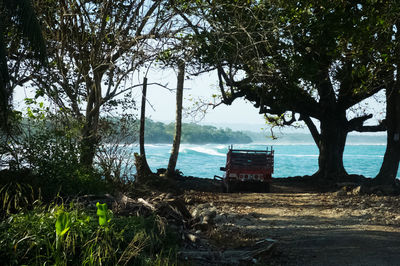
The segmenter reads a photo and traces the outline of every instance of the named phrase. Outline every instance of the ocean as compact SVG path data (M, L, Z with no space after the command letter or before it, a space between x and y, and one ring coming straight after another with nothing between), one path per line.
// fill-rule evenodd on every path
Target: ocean
M207 144L203 145L187 144L181 144L177 167L185 176L192 176L204 178L212 178L216 175L220 175L224 174L219 169L225 165L226 159L226 155L229 145L221 144ZM315 144L307 143L303 144L283 143L279 143L272 146L275 152L275 160L273 177L281 177L311 175L317 171L318 167L318 150ZM344 164L345 168L349 174L356 174L363 175L367 177L375 177L380 169L385 151L386 146L382 143L366 144L364 143L346 144L344 155ZM168 163L171 145L163 144L146 144L145 146L148 163L151 169L155 171L159 168L166 168ZM271 143L253 143L249 144L239 144L232 146L237 149L257 149L264 150L271 147ZM139 150L138 145L132 145L128 148L135 152ZM396 176L400 179L400 171Z

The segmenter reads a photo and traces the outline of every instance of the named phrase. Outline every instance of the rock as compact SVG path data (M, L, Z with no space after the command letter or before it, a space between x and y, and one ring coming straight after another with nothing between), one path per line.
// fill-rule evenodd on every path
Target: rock
M210 228L211 227L209 223L198 223L194 225L193 228L197 231L199 230L203 232L206 231L208 231Z
M200 212L199 211L196 207L195 209L193 209L191 213L192 217L196 219L197 218L198 218Z
M345 188L346 190L349 189L353 188L357 186L357 183L351 182L338 182L340 183L336 183L336 187L339 188Z
M210 207L211 205L208 203L202 203L204 204L200 204L196 207L199 209L206 209Z
M237 222L237 225L239 225L243 226L248 225L250 220L245 217L240 218Z
M209 216L203 216L201 222L203 224L209 224L211 219Z
M233 222L237 217L237 215L231 213L227 213L229 214L226 214L226 218L224 218L228 221L226 222Z
M226 223L227 221L226 216L222 214L217 214L215 218L214 219L215 223L222 224Z
M195 235L190 233L186 233L188 234L185 234L185 237L192 242L195 243L198 241L198 237Z
M186 197L185 196L185 200L184 198L186 204L190 205L194 203L192 202L194 202L192 198Z
M394 195L398 194L398 190L395 186L389 185L377 185L379 186L375 186L371 187L371 191L375 193L375 194L379 196L388 195Z
M96 207L96 203L98 202L102 203L106 203L108 206L110 208L114 206L116 202L116 199L111 195L110 194L98 195L88 194L90 195L84 195L77 198L77 202L82 204L85 206L95 209Z
M205 210L202 214L202 216L205 216L203 217L207 216L211 219L213 219L216 215L217 213L215 209L208 209L210 210Z
M352 195L361 195L362 191L362 186L359 186L355 187L352 191Z
M127 196L123 194L119 194L117 198L119 203L122 204L126 206L128 204L135 203L135 200L131 199L133 198L127 197Z
M335 196L340 197L347 196L347 191L342 189L334 193Z

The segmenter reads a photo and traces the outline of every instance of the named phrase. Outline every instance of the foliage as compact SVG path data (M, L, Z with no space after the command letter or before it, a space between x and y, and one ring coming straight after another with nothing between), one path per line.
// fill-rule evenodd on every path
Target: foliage
M110 216L108 212L107 204L106 203L102 204L101 205L98 201L96 204L97 209L97 213L96 213L99 218L99 225L102 226L107 226L111 219L109 216Z
M191 123L182 123L182 133L181 142L184 143L203 144L204 143L219 143L223 144L228 143L249 143L253 141L245 133L233 131L229 128L223 129L219 129L213 126L203 126ZM174 123L166 124L159 122L155 122L148 119L146 121L146 133L145 138L147 143L172 143L174 131Z
M36 194L41 190L42 195L45 200L53 199L58 193L61 195L72 195L80 193L100 193L106 189L105 181L101 177L100 173L94 170L81 167L79 163L78 133L79 131L78 124L65 123L62 117L47 115L43 112L33 108L30 112L30 117L23 120L19 130L20 134L9 137L6 141L1 143L4 153L1 159L3 165L9 165L10 172L3 172L5 178L1 179L2 185L6 185L10 182L16 182L22 184L30 184L33 188Z
M386 73L387 53L371 48L382 36L374 32L374 25L381 23L378 15L367 11L380 5L375 1L368 1L362 4L349 1L321 1L317 0L297 1L214 1L210 2L187 1L187 7L179 7L183 14L200 14L205 22L199 25L191 23L198 17L186 17L193 30L194 38L198 44L193 46L200 65L204 64L210 69L217 69L222 100L226 104L231 104L236 98L243 97L252 102L262 113L267 115L267 121L273 125L291 125L301 119L308 127L320 151L318 176L324 178L335 178L348 175L343 166L343 153L346 137L349 132L358 131L362 132L384 130L384 126L365 127L364 122L374 116L365 112L351 113L352 107L383 89L385 85L382 81ZM385 43L391 45L390 37Z
M1 204L0 209L0 216L8 215L29 207L34 203L36 196L33 189L31 185L14 181L9 181L11 182L6 183L0 187L0 200Z
M51 205L47 207L37 205L32 211L25 211L12 215L0 223L0 260L7 265L41 265L45 264L72 265L155 265L161 261L174 264L173 253L177 242L169 235L165 233L155 217L115 217L107 224L100 227L95 213L88 211L72 203L68 207L63 205ZM165 256L165 252L172 252Z
M106 117L102 119L100 123L99 132L102 136L102 138L96 153L95 168L98 168L104 178L108 183L112 184L115 189L124 190L133 179L132 175L134 166L133 157L130 151L131 150L126 147L136 140L136 136L137 132L136 127L136 118L126 113L119 117Z
M7 130L8 118L10 111L12 94L15 87L20 86L27 81L25 71L22 66L27 59L37 59L44 65L46 61L46 50L44 38L43 38L40 25L32 5L31 0L2 0L0 3L0 13L2 18L0 22L0 126L2 130Z
M46 95L64 112L68 113L82 124L80 131L80 163L88 167L92 166L96 149L102 137L98 131L101 111L109 105L118 106L121 98L130 100L130 94L134 88L140 86L133 77L133 73L138 71L152 59L155 35L162 37L169 33L169 29L165 27L170 15L162 8L166 1L129 0L116 3L107 0L78 2L71 0L64 1L46 0L35 1L35 7L40 18L44 23L44 34L48 41L48 55L51 68L44 73L40 70L31 75L38 92ZM67 15L64 10L69 10Z

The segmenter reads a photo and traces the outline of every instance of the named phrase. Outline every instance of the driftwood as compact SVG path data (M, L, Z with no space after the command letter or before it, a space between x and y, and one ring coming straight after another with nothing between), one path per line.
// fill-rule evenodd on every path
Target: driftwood
M156 207L155 206L151 204L147 201L142 198L140 198L136 201L138 201L138 203L140 203L147 207L153 211L157 210L156 209Z
M187 225L192 218L191 214L188 211L184 202L181 198L177 197L175 198L168 194L164 193L155 197L146 199L142 198L138 198L137 200L132 199L124 195L119 195L117 202L118 202L114 209L115 213L119 215L123 215L127 216L131 215L144 216L148 216L152 214L155 214L166 219L166 220L172 224L181 226L182 225Z
M271 253L275 245L275 241L271 239L265 239L258 242L253 246L246 247L239 249L234 249L221 251L199 250L183 250L179 252L180 257L184 260L186 260L196 264L197 265L241 265L244 263L256 263L260 257L267 255Z
M275 242L270 239L265 239L254 244L254 245L238 249L232 249L219 251L204 238L203 232L206 232L213 228L215 219L217 214L216 209L213 205L208 203L197 205L190 213L186 206L184 199L180 197L174 197L166 192L152 197L134 199L122 194L116 196L115 198L110 195L106 195L102 197L91 195L84 196L80 198L80 202L94 206L97 201L107 202L113 208L113 212L118 215L131 216L145 216L156 215L160 217L171 226L175 228L185 242L183 243L184 249L179 252L180 258L196 265L239 265L257 262L260 257L271 252Z

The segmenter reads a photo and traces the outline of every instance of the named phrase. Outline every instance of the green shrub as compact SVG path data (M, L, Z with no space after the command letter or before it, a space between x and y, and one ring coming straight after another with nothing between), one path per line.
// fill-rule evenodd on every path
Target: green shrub
M10 214L31 206L34 201L35 197L33 189L31 185L15 182L10 182L0 187L0 212L1 216Z
M108 220L106 224L100 225L95 211L88 211L78 207L71 203L67 208L62 205L53 205L49 207L37 206L31 210L11 215L0 224L0 261L6 265L117 265L176 265L175 253L177 244L177 239L157 217L113 217L108 209L107 216Z
M4 159L1 163L10 165L8 174L12 175L13 179L5 177L2 181L3 185L7 183L3 180L29 184L36 190L41 189L42 195L45 200L51 200L58 194L65 196L80 194L104 193L107 189L106 181L99 172L93 169L87 169L82 167L79 162L79 124L70 121L61 123L57 117L45 117L39 116L24 119L21 123L19 133L1 144L1 149L5 152ZM25 179L27 170L29 173Z

